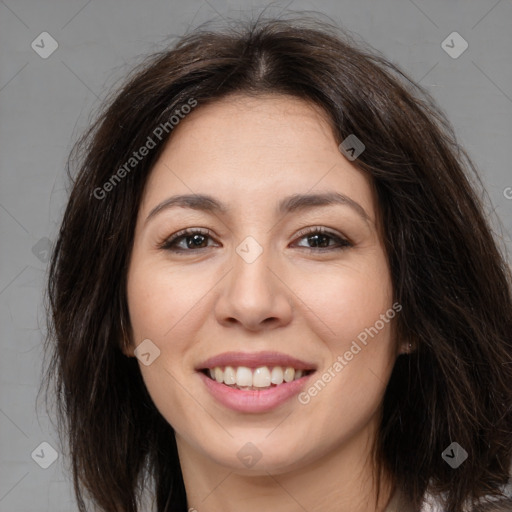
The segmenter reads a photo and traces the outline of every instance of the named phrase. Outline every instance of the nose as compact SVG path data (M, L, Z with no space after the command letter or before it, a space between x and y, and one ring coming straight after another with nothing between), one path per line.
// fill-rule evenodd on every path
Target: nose
M233 256L233 266L231 271L221 283L221 291L215 307L215 313L218 321L226 327L237 325L251 331L256 331L281 327L289 323L292 317L292 293L277 270L273 268L268 256L265 250L256 260L249 263L236 253Z

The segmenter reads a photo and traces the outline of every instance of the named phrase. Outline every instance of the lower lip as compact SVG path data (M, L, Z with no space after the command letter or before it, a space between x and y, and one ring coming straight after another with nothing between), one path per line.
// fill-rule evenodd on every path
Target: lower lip
M273 387L267 389L257 390L242 390L230 387L210 378L200 371L199 374L209 391L220 403L229 408L240 412L249 413L257 413L269 411L279 406L299 393L304 387L311 374L304 376L299 379Z

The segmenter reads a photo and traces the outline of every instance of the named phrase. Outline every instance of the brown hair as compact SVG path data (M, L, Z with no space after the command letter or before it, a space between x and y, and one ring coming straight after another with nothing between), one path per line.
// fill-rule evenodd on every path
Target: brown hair
M497 501L487 503L476 506L471 512L512 512L512 498L505 498Z
M172 429L155 407L143 383L137 359L125 357L120 348L131 339L126 296L126 279L138 207L146 180L171 131L155 143L156 147L99 200L97 192L174 112L194 97L198 108L232 93L290 95L315 103L327 113L339 143L352 133L365 144L365 151L352 163L371 177L376 189L395 298L404 308L396 320L397 338L413 342L414 352L397 358L385 395L379 434L375 446L376 479L386 469L416 511L426 491L446 496L445 511L461 512L463 505L487 494L499 496L511 463L512 405L512 305L510 272L485 220L481 200L473 187L480 185L473 164L456 140L450 125L429 94L383 57L327 23L308 18L289 20L260 20L216 31L199 30L181 39L175 47L150 57L130 75L74 150L67 168L80 161L52 259L48 281L49 331L46 348L51 357L46 376L47 385L54 380L60 434L68 440L76 495L80 511L86 511L82 493L86 489L101 510L134 512L149 477L153 478L158 511L186 511L186 496ZM453 470L440 455L454 440L466 450L468 459Z

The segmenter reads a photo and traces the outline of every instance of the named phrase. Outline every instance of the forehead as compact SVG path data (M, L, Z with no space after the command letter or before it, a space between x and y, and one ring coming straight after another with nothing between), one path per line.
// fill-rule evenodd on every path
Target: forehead
M148 208L171 193L213 193L224 203L240 202L240 206L262 201L265 197L273 201L277 197L296 193L336 191L350 196L362 204L373 219L374 199L370 179L346 159L339 150L328 116L319 106L298 98L282 95L271 95L252 97L236 94L205 105L200 104L175 127L148 180L143 207Z
M240 94L234 94L203 106L200 104L173 130L168 145L175 148L184 143L194 144L205 145L214 146L236 148L240 150L228 156L232 159L239 158L250 148L250 154L262 156L266 151L275 158L279 152L286 158L290 158L290 153L299 154L303 151L311 152L311 146L317 146L318 151L325 150L334 140L334 135L331 130L327 114L317 105L295 97L284 95L268 95L248 96ZM299 144L308 138L311 142L305 146Z

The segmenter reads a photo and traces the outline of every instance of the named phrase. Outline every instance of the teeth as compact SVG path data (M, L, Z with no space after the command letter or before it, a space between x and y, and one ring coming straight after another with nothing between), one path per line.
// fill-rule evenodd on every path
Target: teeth
M282 383L283 381L283 371L281 367L274 367L272 370L271 376L271 380L272 384L278 385Z
M219 366L208 370L208 374L212 379L230 386L245 389L259 389L268 388L274 385L279 385L285 382L289 382L301 378L306 372L302 370L296 370L292 367L283 368L278 366L274 367L270 370L269 367L264 366L253 369L242 366L236 368L228 366L223 369Z
M214 370L215 378L216 381L220 383L224 382L223 381L223 372L220 367L216 367Z
M269 369L266 367L261 367L256 369L253 373L252 378L252 386L259 388L269 387L271 383L271 377Z
M238 367L236 371L236 382L237 386L249 386L249 387L253 385L253 381L252 372L249 368L245 367ZM219 367L220 372L221 371Z
M231 367L227 366L224 371L223 380L225 384L230 385L236 384L236 374L235 370Z
M285 382L290 382L294 380L295 372L295 371L293 368L289 367L287 367L284 372L284 376L283 377Z

